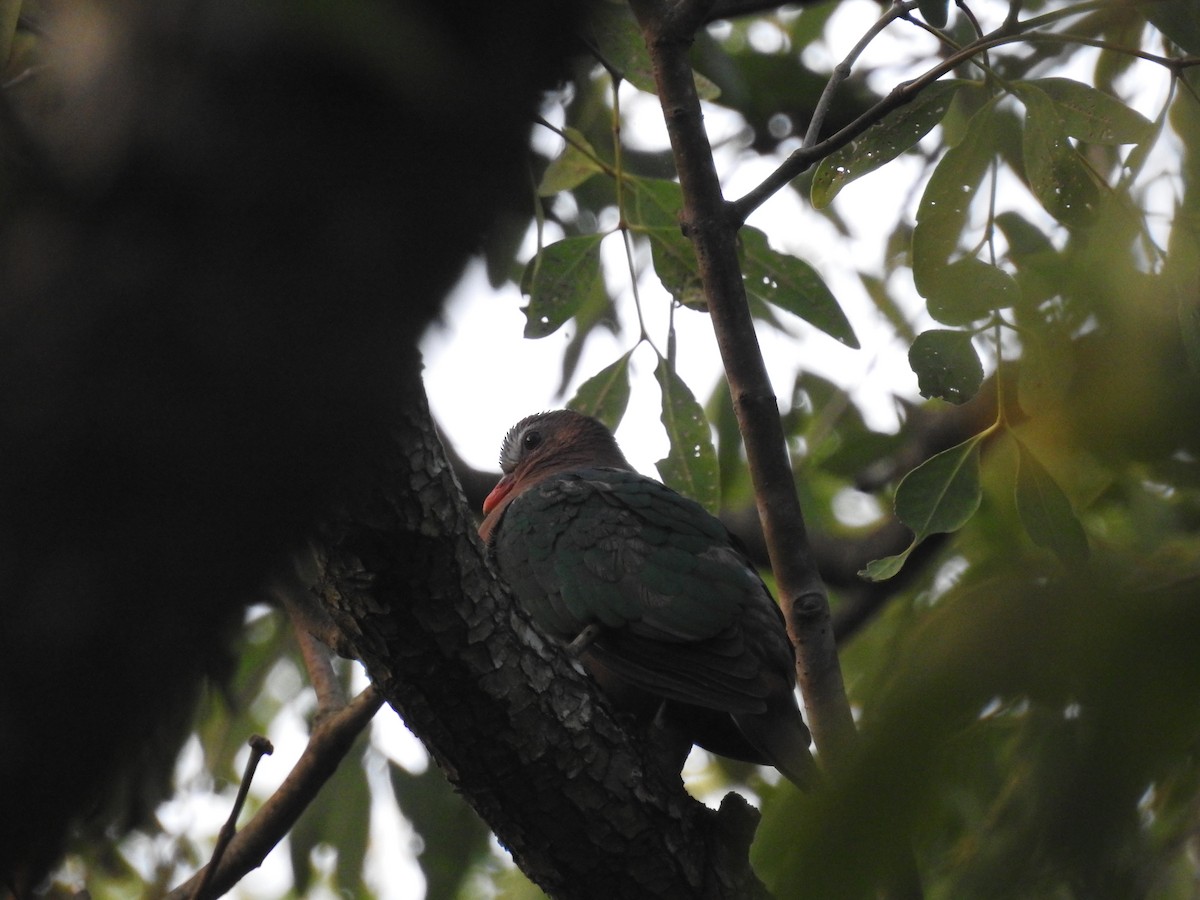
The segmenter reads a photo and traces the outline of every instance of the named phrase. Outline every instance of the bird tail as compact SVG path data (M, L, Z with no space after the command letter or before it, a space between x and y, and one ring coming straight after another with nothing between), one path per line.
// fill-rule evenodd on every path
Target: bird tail
M803 791L812 791L823 781L823 775L809 749L810 735L795 707L783 710L771 709L762 714L735 714L734 718L739 728L746 737L781 774Z

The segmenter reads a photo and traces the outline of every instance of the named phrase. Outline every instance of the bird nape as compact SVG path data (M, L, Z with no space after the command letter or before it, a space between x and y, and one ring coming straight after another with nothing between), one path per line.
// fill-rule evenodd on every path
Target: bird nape
M503 477L485 501L480 536L516 599L545 633L570 647L617 708L719 755L775 767L798 787L811 788L820 776L809 750L810 736L795 699L794 651L779 607L727 529L700 505L630 467L609 430L595 419L565 409L528 416L510 430L500 450Z

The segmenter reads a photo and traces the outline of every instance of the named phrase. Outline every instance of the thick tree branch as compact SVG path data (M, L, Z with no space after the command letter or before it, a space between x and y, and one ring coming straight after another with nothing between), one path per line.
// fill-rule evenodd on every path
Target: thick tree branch
M829 760L836 760L853 742L854 726L845 694L830 623L828 600L810 549L786 451L776 398L771 388L747 304L735 243L738 225L722 195L687 54L693 35L688 29L695 17L667 14L670 5L653 0L634 0L633 5L653 61L654 73L684 195L684 229L692 241L750 467L763 528L790 629L797 646L798 677L816 744Z
M321 593L333 617L366 665L371 678L424 743L453 784L489 824L523 870L555 898L674 897L765 897L765 891L749 868L746 855L758 816L736 795L729 795L720 812L712 812L686 794L677 775L616 721L590 681L574 668L561 649L546 642L512 604L483 560L474 527L421 398L416 398L396 429L393 452L379 461L375 492L352 505L327 529Z

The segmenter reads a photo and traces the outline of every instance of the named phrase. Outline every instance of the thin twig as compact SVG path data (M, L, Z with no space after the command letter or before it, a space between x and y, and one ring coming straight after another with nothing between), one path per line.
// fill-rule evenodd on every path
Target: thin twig
M229 842L218 866L212 862L185 883L171 892L166 900L187 900L196 896L196 886L203 881L210 882L213 897L220 896L261 863L287 833L349 751L357 738L383 703L382 695L370 685L345 707L315 724L304 752L278 790L266 801L253 818Z
M306 619L300 613L296 604L289 598L285 597L285 604L310 682L316 694L318 703L317 714L318 719L344 708L347 702L346 694L334 670L331 653L328 647L308 630Z
M918 0L906 0L906 2L893 2L892 6L872 25L842 61L836 65L814 109L802 146L810 147L817 143L821 129L838 87L849 77L855 62L873 40L892 22L905 15L918 5Z
M220 830L209 864L203 870L203 875L191 896L191 900L203 900L207 895L215 873L229 845L236 833L236 827L258 764L263 756L272 754L274 749L270 741L259 735L254 735L249 739L250 753L246 766L230 815Z
M797 672L813 736L826 761L837 764L854 741L854 725L845 693L830 624L828 601L810 548L787 453L778 408L751 319L736 247L737 222L732 218L719 183L688 56L697 17L694 9L648 0L633 0L632 4L652 59L655 79L684 196L684 228L695 249L699 271L747 455L764 534L790 630L797 647Z

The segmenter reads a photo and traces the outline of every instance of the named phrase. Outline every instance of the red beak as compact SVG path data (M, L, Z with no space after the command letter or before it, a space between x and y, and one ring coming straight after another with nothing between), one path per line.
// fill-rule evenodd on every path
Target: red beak
M503 476L485 499L483 505L483 511L485 515L491 512L512 490L515 484L515 478L513 472Z

